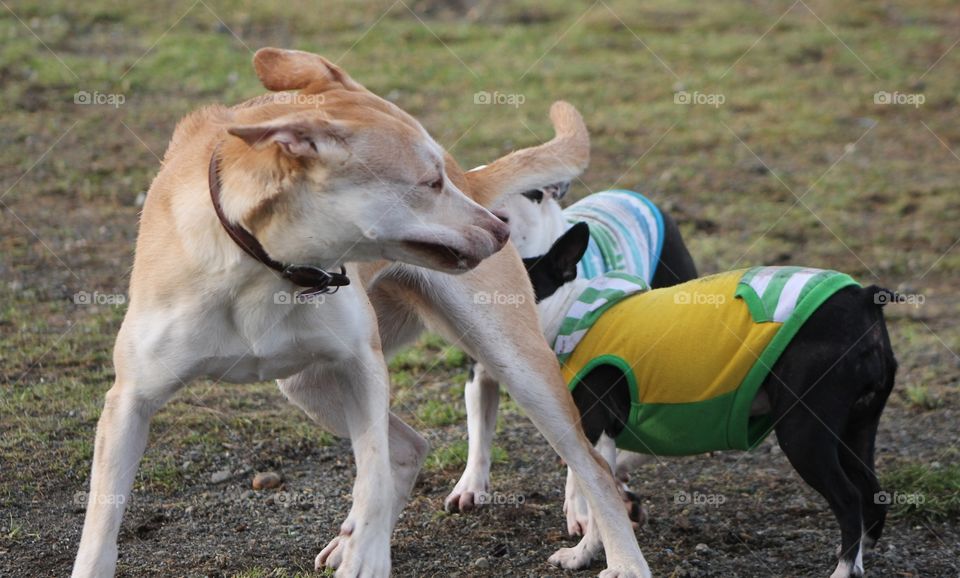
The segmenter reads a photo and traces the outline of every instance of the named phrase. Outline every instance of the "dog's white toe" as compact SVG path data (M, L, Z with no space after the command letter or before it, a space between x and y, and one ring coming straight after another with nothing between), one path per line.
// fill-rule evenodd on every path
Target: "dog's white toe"
M389 542L375 535L363 535L354 532L354 526L352 521L348 520L341 526L341 533L331 541L317 556L315 560L315 569L319 571L326 569L335 569L337 578L348 578L365 577L374 578L389 577L391 565L389 550Z
M321 551L316 557L315 562L315 570L320 571L326 568L336 569L341 565L344 540L345 537L338 536L332 540Z
M447 497L444 502L444 508L448 513L465 512L469 512L489 502L489 483L487 479L475 478L466 471L453 490Z
M587 567L599 551L599 544L593 544L591 540L583 539L575 546L570 548L563 548L555 552L547 561L554 565L565 569L572 570L581 569Z
M341 524L339 535L329 542L327 546L322 549L315 559L315 569L319 571L325 568L335 569L339 568L343 559L346 543L353 533L354 529L354 522L349 518Z

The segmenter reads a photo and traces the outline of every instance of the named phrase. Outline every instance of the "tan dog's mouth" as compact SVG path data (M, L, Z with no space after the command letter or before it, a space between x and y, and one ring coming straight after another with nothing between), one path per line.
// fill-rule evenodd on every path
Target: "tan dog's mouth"
M439 243L420 241L403 241L404 246L413 251L424 256L432 262L436 263L439 268L464 271L475 268L482 260L478 255L466 253L451 246Z

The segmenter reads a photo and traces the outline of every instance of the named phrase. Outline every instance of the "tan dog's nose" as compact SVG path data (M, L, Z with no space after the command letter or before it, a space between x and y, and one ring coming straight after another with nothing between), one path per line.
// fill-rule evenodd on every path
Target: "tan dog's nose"
M488 229L499 245L501 247L506 244L510 236L510 229L508 225L509 218L495 212L494 215L498 219L491 220Z

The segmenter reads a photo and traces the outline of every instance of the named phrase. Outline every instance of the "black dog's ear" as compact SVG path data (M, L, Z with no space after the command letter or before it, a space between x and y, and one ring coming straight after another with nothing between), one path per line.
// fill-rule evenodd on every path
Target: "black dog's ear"
M590 238L589 226L583 222L579 222L572 227L558 239L554 243L546 254L540 256L522 259L534 289L536 301L539 302L554 294L559 287L566 283L575 279L577 275L577 266L586 251Z
M569 282L577 277L577 266L587 249L590 238L590 233L588 224L584 222L579 222L574 225L555 242L547 254L547 260L551 262L561 282Z

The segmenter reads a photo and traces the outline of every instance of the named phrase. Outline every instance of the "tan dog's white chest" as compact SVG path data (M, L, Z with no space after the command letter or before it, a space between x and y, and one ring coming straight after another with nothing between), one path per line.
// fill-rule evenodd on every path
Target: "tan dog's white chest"
M305 302L295 302L295 294L287 287L273 291L253 291L221 302L215 297L180 304L140 315L135 328L123 328L138 332L136 357L142 367L156 359L177 360L176 366L164 368L174 374L232 382L245 382L284 378L315 362L335 362L352 357L358 347L369 347L370 320L362 297L355 288L345 287L333 295L318 295Z

